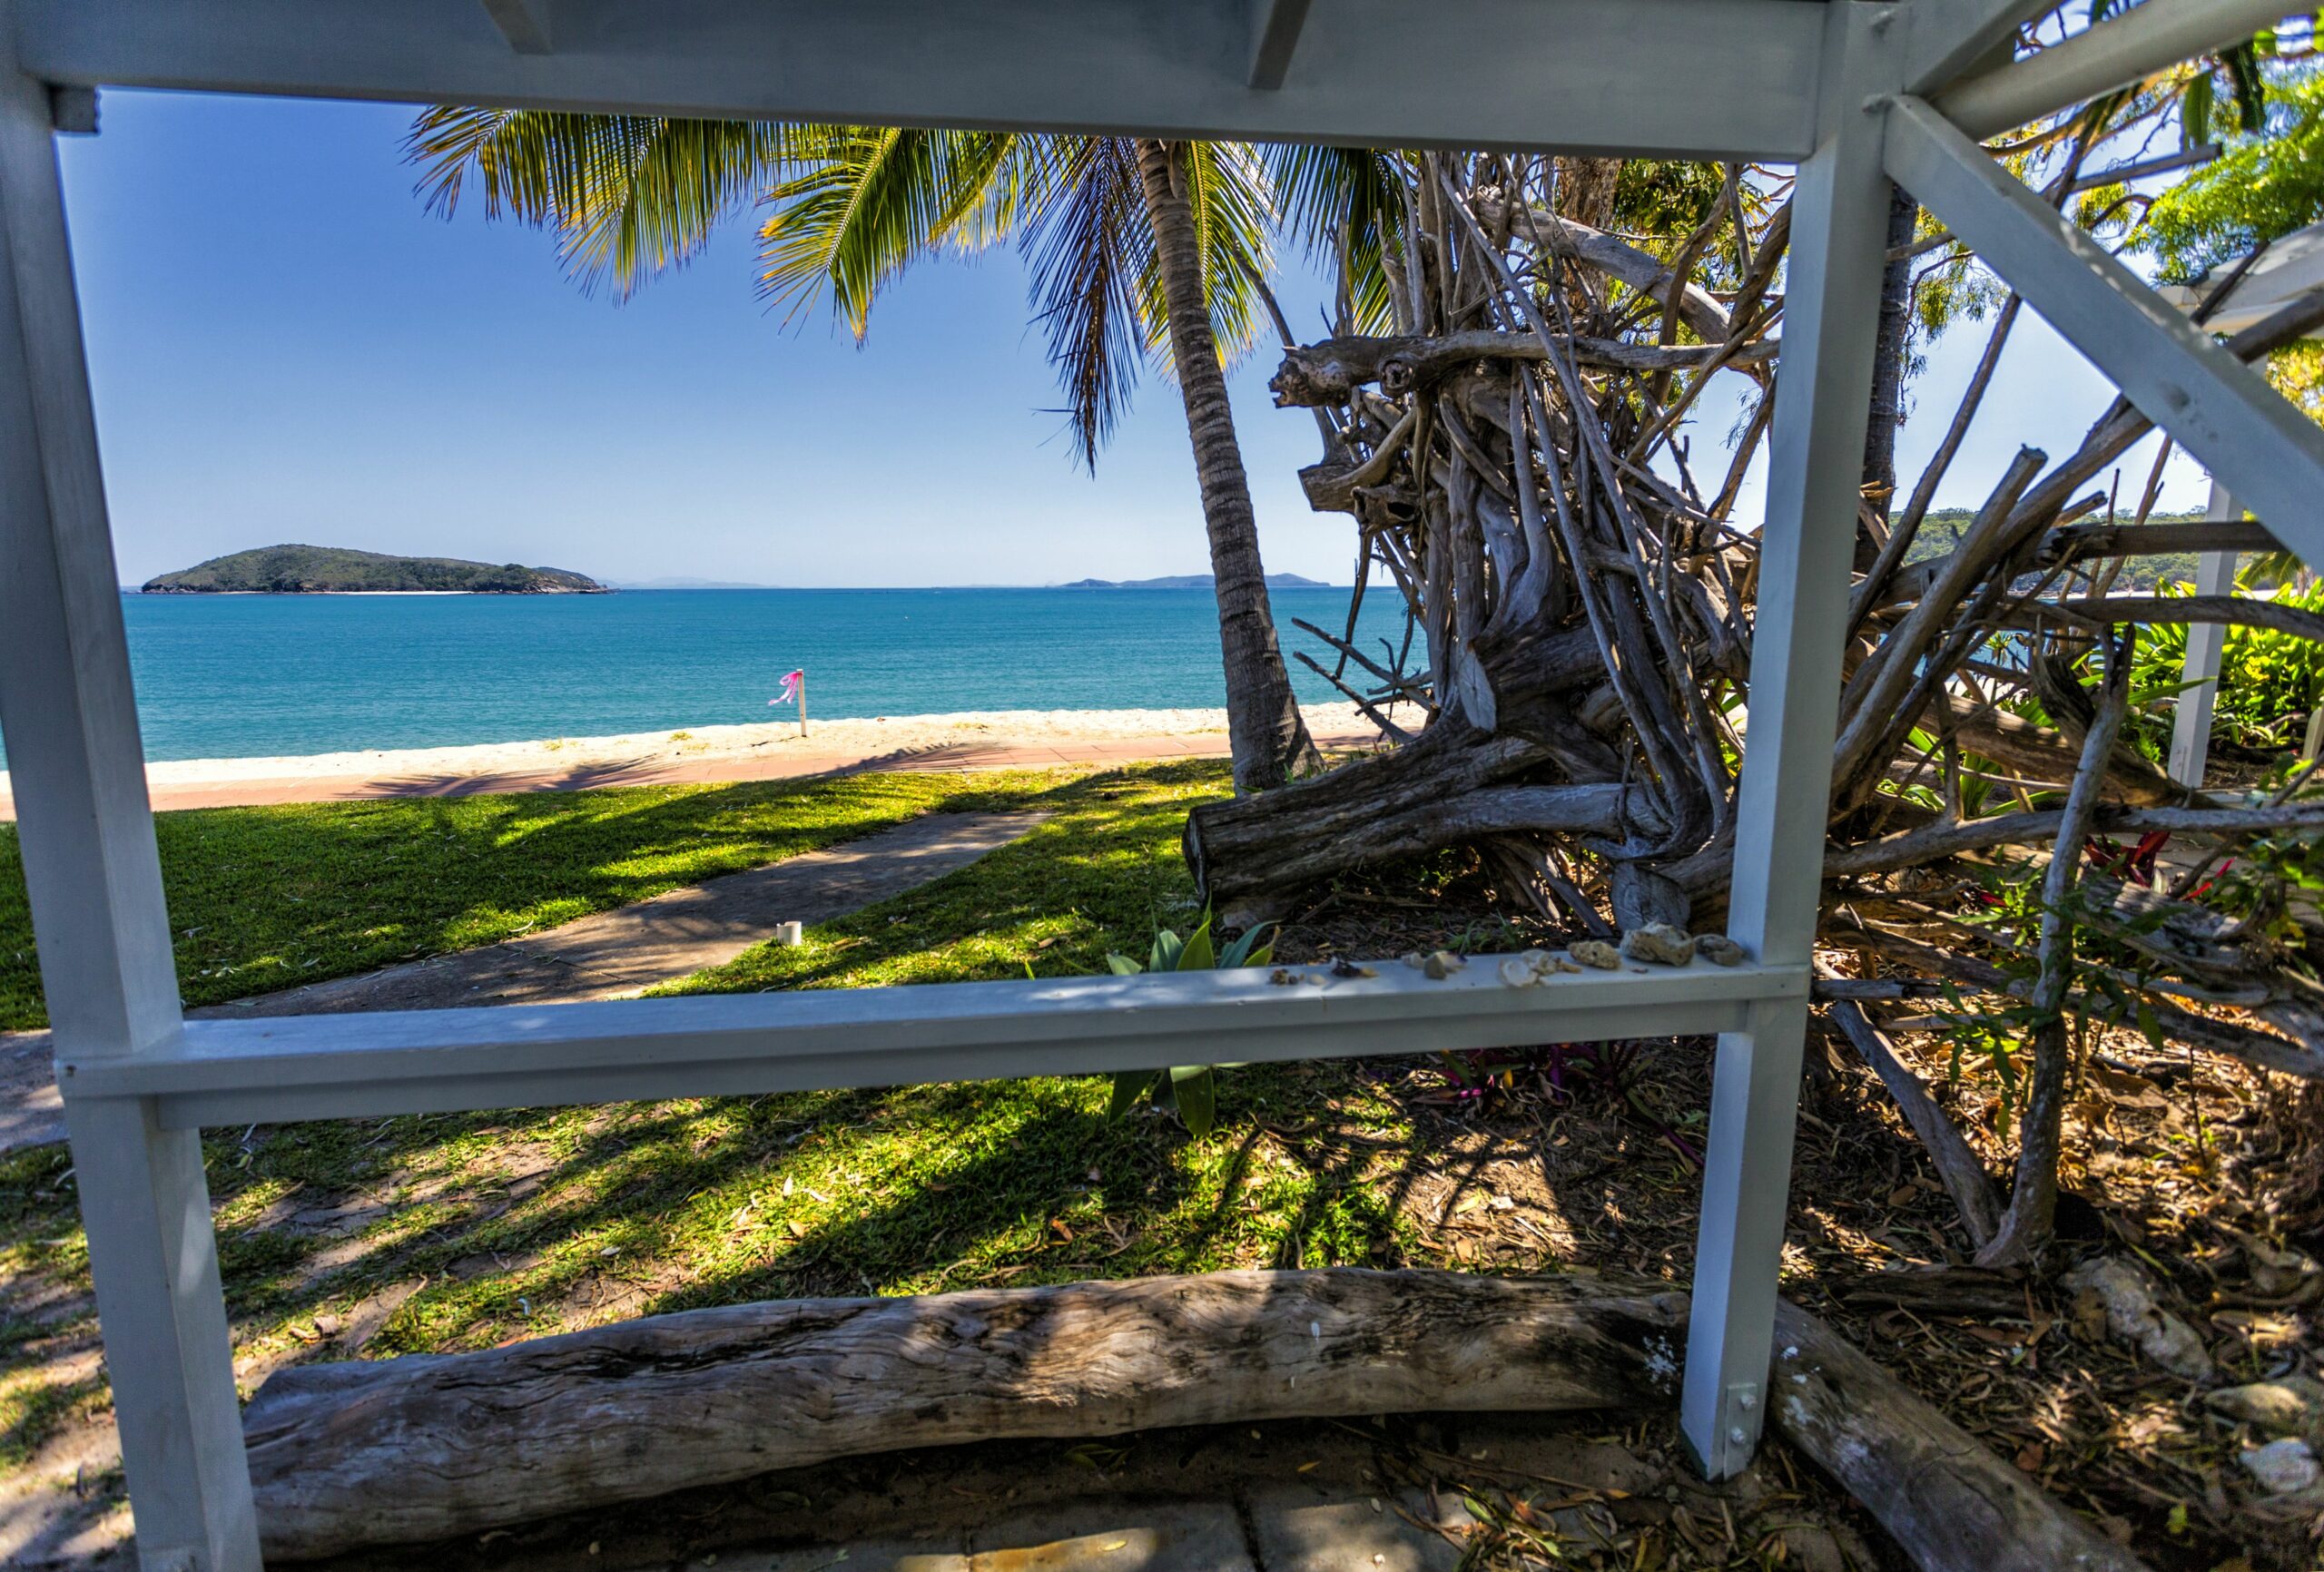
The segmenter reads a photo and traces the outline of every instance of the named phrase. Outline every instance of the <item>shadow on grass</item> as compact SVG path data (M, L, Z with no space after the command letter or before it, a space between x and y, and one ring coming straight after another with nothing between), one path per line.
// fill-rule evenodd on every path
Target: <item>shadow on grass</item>
M188 1005L213 1004L505 939L712 878L860 838L932 811L1026 806L1059 790L1059 775L892 772L827 779L487 796L433 796L184 811L160 816L157 830L183 998ZM31 1029L45 1023L14 825L0 826L0 1029Z

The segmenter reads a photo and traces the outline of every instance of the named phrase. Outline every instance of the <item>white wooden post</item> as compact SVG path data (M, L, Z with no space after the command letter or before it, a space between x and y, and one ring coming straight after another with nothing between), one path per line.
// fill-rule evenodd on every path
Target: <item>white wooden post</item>
M2226 630L2222 624L2195 624L2189 626L2181 681L2194 685L2182 688L2174 702L2174 724L2168 765L2171 780L2191 788L2201 788L2207 764L2208 741L2213 717ZM2238 554L2230 552L2202 554L2198 564L2196 593L2206 596L2233 593ZM2221 481L2212 479L2206 517L2215 522L2240 519L2241 512Z
M1783 349L1774 418L1728 932L1764 963L1798 965L1810 961L1831 780L1844 625L1858 506L1889 200L1882 162L1882 94L1898 79L1903 8L1842 2L1830 5L1818 148L1797 170ZM1747 1030L1718 1038L1681 1414L1682 1430L1708 1477L1728 1478L1749 1462L1763 1426L1807 1005L1804 997L1756 1004Z
M116 1060L152 1053L181 1027L171 943L146 791L45 88L0 60L0 701L44 982L60 1059ZM68 1103L68 1125L142 1564L146 1572L256 1572L260 1559L198 1132L160 1130L150 1097Z

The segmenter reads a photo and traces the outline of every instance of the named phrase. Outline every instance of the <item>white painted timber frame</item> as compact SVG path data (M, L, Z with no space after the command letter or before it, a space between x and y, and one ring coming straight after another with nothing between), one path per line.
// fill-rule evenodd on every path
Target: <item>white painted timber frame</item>
M2209 739L2214 716L2226 628L2221 624L2190 624L2181 673L2181 687L2173 702L2173 732L2168 759L2168 774L2172 781L2190 788L2201 788L2206 773ZM2194 593L2201 595L2223 595L2234 594L2239 553L2212 551L2200 555ZM2216 523L2240 520L2241 508L2216 478L2211 483L2206 518Z
M2243 0L2152 0L2053 49L2012 64L2020 28L2048 7L2020 0L1432 0L1423 23L1400 0L0 0L0 711L141 1557L147 1572L248 1572L261 1565L199 1139L203 1125L1107 1070L1195 1059L1292 1059L1680 1032L1719 1035L1681 1423L1707 1472L1728 1476L1750 1458L1764 1420L1850 557L1890 177L1904 184L2309 561L2324 560L2324 435L1994 164L1947 110L1988 132L2246 35L2274 8ZM1619 971L1511 989L1482 966L1440 983L1393 966L1374 978L1275 986L1257 974L1089 979L228 1022L182 1021L145 782L52 135L86 118L86 89L117 84L397 101L1350 142L1779 160L1799 165L1729 928L1754 959L1738 969Z

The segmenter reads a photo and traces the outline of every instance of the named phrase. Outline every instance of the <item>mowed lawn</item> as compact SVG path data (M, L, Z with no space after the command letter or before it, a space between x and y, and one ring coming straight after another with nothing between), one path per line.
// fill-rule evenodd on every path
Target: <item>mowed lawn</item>
M178 811L156 817L182 997L188 1005L213 1004L517 937L702 880L864 836L930 811L978 811L1034 803L1066 781L1059 774L877 773L822 781L633 788L574 792L389 800ZM46 1025L13 824L0 826L0 1030Z
M1421 1153L1403 1111L1351 1066L1239 1068L1222 1076L1218 1128L1199 1143L1151 1109L1108 1122L1103 1079L1072 1078L256 1127L214 1133L206 1149L244 1389L285 1361L461 1350L645 1313L771 1297L911 1292L1259 1264L1403 1263L1417 1244L1398 1201ZM210 999L495 938L940 809L1042 809L1054 816L1034 833L940 880L676 986L689 992L867 986L1102 971L1109 948L1143 954L1157 925L1190 927L1192 889L1177 846L1187 809L1228 789L1224 767L1205 761L1084 775L879 776L812 785L693 788L192 813L165 817L162 840L189 998ZM103 1413L105 1399L67 1152L54 1146L0 1159L0 1470L44 1467L43 1447ZM27 954L9 975L19 1024L38 1018ZM11 874L5 922L22 934L22 899Z

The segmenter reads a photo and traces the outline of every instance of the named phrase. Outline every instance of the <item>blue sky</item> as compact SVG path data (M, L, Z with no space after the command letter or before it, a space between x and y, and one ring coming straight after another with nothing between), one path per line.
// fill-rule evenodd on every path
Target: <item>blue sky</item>
M120 569L126 583L233 550L286 541L562 565L615 580L684 575L807 585L1034 583L1206 571L1208 561L1176 389L1150 379L1092 478L1073 465L1013 253L922 269L891 290L861 349L822 312L788 330L754 296L747 221L694 263L623 304L586 296L559 273L547 236L467 211L452 223L424 212L399 146L410 113L397 107L109 92L100 136L64 140L63 158ZM1344 584L1351 568L1351 521L1306 509L1295 474L1317 455L1311 417L1271 408L1263 354L1235 376L1236 414L1270 568ZM2108 396L2093 370L2029 321L1939 502L1972 506L2020 440L2065 453ZM1903 446L1907 476L1934 442L1983 337L1974 327L1935 346ZM1695 427L1697 473L1715 476L1734 402L1711 397ZM1295 277L1283 290L1296 328L1312 329L1321 291ZM2201 476L2179 462L2165 505L2200 506ZM2122 491L2134 496L2151 451L2126 459ZM1756 516L1757 483L1738 516Z

